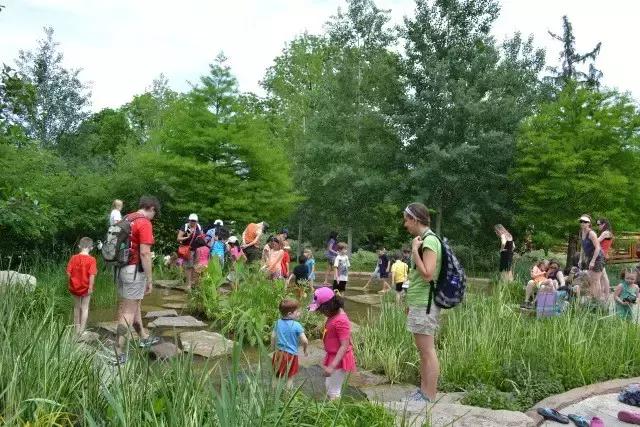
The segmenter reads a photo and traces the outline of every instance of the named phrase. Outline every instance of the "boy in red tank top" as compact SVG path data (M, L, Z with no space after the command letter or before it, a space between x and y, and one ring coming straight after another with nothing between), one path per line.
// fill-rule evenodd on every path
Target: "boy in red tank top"
M86 327L88 316L90 296L93 291L95 278L97 271L96 260L89 253L93 247L93 240L87 237L82 237L79 242L80 253L73 255L69 261L66 270L69 279L68 288L74 299L74 320L76 335L81 336Z

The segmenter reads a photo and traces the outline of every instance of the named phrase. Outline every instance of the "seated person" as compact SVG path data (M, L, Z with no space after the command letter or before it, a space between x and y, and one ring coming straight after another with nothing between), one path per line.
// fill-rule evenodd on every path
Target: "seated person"
M579 301L581 294L581 289L589 289L589 282L588 271L581 270L577 267L573 266L570 270L569 274L565 278L565 282L566 286L570 292L570 296L575 296ZM561 290L567 290L565 289L558 289Z
M625 320L632 320L633 316L633 305L636 304L639 294L640 289L636 283L637 279L637 273L633 270L623 270L621 276L622 282L615 288L614 297L616 305L616 312L619 317Z
M549 265L549 260L541 260L535 265L533 267L530 273L532 279L527 283L525 295L525 301L522 305L523 308L532 308L533 304L531 298L538 289L544 284L549 284L552 282L547 279L546 275Z

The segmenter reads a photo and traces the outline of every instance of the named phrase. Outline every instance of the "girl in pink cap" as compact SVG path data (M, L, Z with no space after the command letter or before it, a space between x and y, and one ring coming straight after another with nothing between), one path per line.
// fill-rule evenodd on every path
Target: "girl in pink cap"
M325 315L327 319L323 333L323 342L326 355L322 365L326 378L325 382L328 398L332 400L341 397L342 386L348 372L356 372L356 363L351 341L351 323L343 308L344 303L341 297L335 294L333 290L327 287L317 289L314 293L313 303L309 307L309 311L318 311Z

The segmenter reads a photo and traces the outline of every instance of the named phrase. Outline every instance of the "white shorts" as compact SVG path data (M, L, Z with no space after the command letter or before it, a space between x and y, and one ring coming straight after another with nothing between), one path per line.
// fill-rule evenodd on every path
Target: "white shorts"
M333 374L325 379L325 383L327 395L330 399L335 399L341 396L342 387L346 376L346 372L342 369L338 369L333 372Z
M146 274L143 272L137 271L137 265L128 265L123 267L119 270L117 283L118 287L118 293L121 298L131 300L141 300L144 298L146 287Z

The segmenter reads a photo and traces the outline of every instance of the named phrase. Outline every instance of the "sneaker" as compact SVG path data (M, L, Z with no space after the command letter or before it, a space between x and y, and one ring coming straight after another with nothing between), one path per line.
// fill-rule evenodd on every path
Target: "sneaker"
M404 400L407 401L426 402L430 402L430 399L425 396L423 392L419 389L416 389L413 393L409 394Z
M125 364L127 360L127 356L126 353L120 353L122 354L118 354L114 359L110 361L110 364L114 366L124 365Z
M139 343L139 347L142 348L148 348L160 342L160 338L156 336L150 336L145 339L141 339Z

